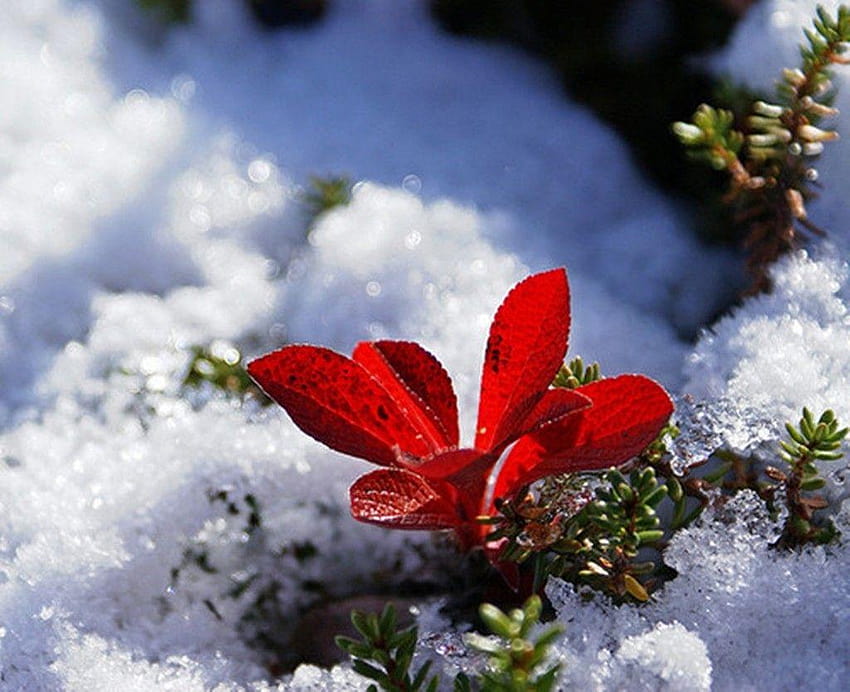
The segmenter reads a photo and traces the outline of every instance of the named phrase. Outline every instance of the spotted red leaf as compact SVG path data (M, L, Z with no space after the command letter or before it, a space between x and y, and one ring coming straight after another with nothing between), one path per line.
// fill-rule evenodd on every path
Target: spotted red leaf
M531 410L526 418L515 430L509 441L513 441L514 437L518 437L535 431L545 426L555 423L568 415L589 407L593 404L590 399L578 391L564 388L547 390L535 407Z
M517 431L544 394L563 361L566 352L570 321L569 308L569 292L565 270L557 269L531 276L514 287L497 311L490 329L482 375L475 447L484 450L496 449L517 436Z
M304 432L337 451L385 465L394 465L400 451L413 456L425 456L433 452L422 435L383 386L358 363L329 349L306 345L292 345L252 361L247 370L268 395L283 407L294 421Z
M440 453L420 461L419 465L408 467L413 471L429 479L438 479L448 483L458 490L458 512L463 514L466 519L472 519L479 514L490 474L498 459L498 455L473 449L464 448Z
M414 426L421 431L435 451L457 446L459 441L457 401L450 378L443 367L435 357L416 343L401 341L378 341L359 343L353 353L353 359L362 365L376 378L407 413Z
M456 528L461 522L456 509L456 491L449 484L436 480L430 480L405 469L379 469L358 478L350 488L349 494L352 516L359 521L399 529L435 530Z
M624 375L605 379L580 387L577 391L592 400L592 406L520 439L511 450L502 467L494 488L494 497L507 497L524 485L549 475L568 472L597 470L622 464L645 449L655 438L672 414L673 405L665 390L651 379L637 375Z

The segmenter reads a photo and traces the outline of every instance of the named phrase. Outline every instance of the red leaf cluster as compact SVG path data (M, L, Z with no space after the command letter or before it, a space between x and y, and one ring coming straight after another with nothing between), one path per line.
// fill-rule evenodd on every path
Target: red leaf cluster
M533 275L515 286L500 306L491 325L482 374L474 447L459 448L457 401L450 378L438 360L418 344L402 341L360 342L350 358L321 347L293 344L251 362L247 370L268 395L282 406L301 430L333 449L383 466L357 479L349 490L352 515L360 521L402 529L453 529L467 548L482 544L487 531L475 518L493 512L493 498L508 498L528 484L551 474L602 469L623 464L653 441L674 410L664 388L642 375L623 375L571 389L550 388L567 352L570 323L569 288L564 268ZM492 479L498 460L512 446Z

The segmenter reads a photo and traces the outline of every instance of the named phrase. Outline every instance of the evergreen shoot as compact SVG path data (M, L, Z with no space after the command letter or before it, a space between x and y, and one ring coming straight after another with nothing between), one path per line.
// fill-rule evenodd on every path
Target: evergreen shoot
M835 18L819 6L812 30L805 30L806 44L801 47L801 67L784 70L773 101L755 100L744 117L704 104L697 109L690 123L677 122L671 127L691 157L728 173L731 183L722 201L730 207L733 224L740 229L744 247L749 253L748 268L752 278L751 292L766 290L770 287L767 268L780 256L799 246L808 235L822 235L823 231L809 220L806 203L814 198L818 175L813 165L826 143L839 137L835 130L819 126L822 120L838 114L831 105L834 95L830 67L849 62L844 56L850 36L850 8L841 5Z

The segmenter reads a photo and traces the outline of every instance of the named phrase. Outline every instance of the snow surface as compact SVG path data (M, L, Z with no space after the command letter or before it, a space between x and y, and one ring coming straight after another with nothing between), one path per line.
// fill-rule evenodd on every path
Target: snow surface
M280 680L269 669L284 663L299 612L324 593L340 597L439 572L446 553L427 536L359 526L347 516L346 486L366 466L326 450L296 430L282 412L179 387L195 344L234 343L253 356L290 341L309 341L348 351L357 340L382 336L421 340L452 372L468 434L486 332L493 311L508 289L531 271L566 264L570 274L573 310L571 353L601 361L604 372L644 371L717 413L712 439L744 449L776 438L778 422L796 416L801 406L830 407L850 421L847 246L847 140L829 147L821 171L828 187L809 212L831 230L830 241L779 265L774 295L750 300L690 346L677 336L701 325L725 299L736 269L733 258L695 243L685 215L641 178L616 136L564 96L544 67L508 48L450 38L437 32L416 0L336 0L325 22L310 30L262 33L233 0L203 0L191 26L163 31L123 0L6 0L0 4L0 572L0 688L14 690L362 690L364 682L344 666L329 671L306 665ZM682 573L645 609L586 604L569 588L550 583L550 594L568 631L555 653L564 663L563 685L579 689L842 689L850 657L847 547L782 557L768 550L769 534L754 532L730 511L676 537L668 559ZM811 15L813 2L762 2L742 24L719 64L742 80L772 80ZM359 181L352 204L327 214L308 232L301 192L310 174L349 174ZM423 655L445 655L459 636L430 605L422 604ZM254 499L261 510L262 528L250 530L248 519ZM736 501L751 514L755 503L745 496Z

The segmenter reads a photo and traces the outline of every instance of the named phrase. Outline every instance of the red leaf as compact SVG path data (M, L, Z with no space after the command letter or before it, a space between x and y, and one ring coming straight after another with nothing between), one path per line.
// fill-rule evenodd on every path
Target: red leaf
M570 321L569 308L569 292L565 269L557 269L531 276L514 287L497 311L490 329L482 375L475 447L482 450L496 449L511 438L515 439L516 432L548 388L562 362L566 352Z
M510 452L501 469L494 490L494 497L508 497L522 486L549 475L570 472L597 470L622 464L645 449L656 437L673 412L673 405L665 390L651 379L637 375L624 375L605 379L575 389L593 402L591 407L561 420L519 440Z
M564 388L558 388L546 391L541 399L510 438L505 441L506 444L521 436L535 431L543 427L557 422L570 414L589 408L593 404L589 398L578 391Z
M329 349L306 345L292 345L252 361L247 370L268 395L283 407L301 430L335 450L383 465L395 465L399 450L411 456L426 456L433 451L383 386L358 363Z
M403 469L379 469L357 479L349 490L352 517L360 521L395 528L417 530L435 530L456 528L461 522L455 507L455 490L447 484L440 481L426 479L413 472Z
M463 448L455 450L450 450L436 454L421 460L416 466L409 466L410 470L429 478L440 479L448 479L462 471L473 466L477 467L481 461L492 459L491 455L474 449ZM490 461L491 466L495 461Z
M419 465L408 467L414 472L430 479L437 479L447 482L459 491L460 508L457 512L462 512L465 519L472 520L480 513L490 473L498 459L497 455L473 449L459 449L440 453L422 461Z
M450 378L443 367L435 357L416 343L400 341L380 341L358 343L352 357L374 376L409 415L412 423L426 436L434 451L457 446L459 441L457 403Z

